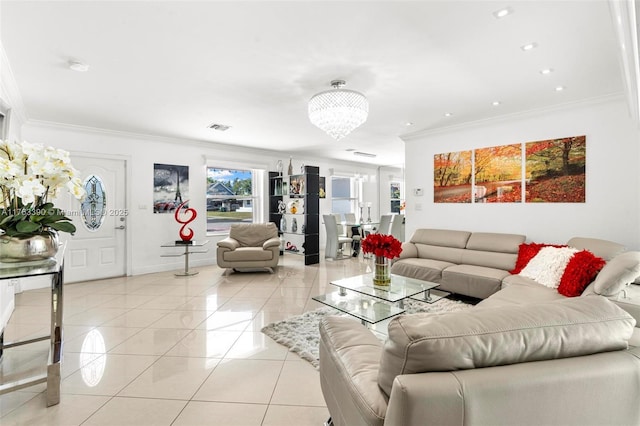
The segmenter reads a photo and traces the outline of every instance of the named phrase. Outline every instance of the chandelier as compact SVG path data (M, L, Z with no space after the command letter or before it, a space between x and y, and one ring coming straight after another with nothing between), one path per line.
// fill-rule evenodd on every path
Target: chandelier
M369 106L366 97L359 92L341 89L346 83L342 80L333 80L330 85L335 89L322 92L317 94L310 99L308 106L308 113L311 123L324 131L335 139L340 140L362 124L367 120Z

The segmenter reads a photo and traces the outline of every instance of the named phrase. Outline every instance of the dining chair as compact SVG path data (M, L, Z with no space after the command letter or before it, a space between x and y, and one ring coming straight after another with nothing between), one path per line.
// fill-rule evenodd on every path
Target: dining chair
M379 225L377 229L377 233L382 234L389 234L392 216L393 215L381 215L380 217L380 221Z
M345 236L347 235L346 230L342 223L341 213L332 213L332 214L335 218L335 220L339 236Z
M356 219L356 215L353 213L344 213L345 221L348 224L355 224L357 223Z
M335 215L331 214L323 215L323 219L326 232L326 237L325 258L340 259L346 259L351 257L343 255L342 245L347 244L351 244L353 240L349 237L339 235L338 232Z
M404 242L404 222L405 216L401 214L397 214L393 216L391 224L390 233L393 236L401 242Z

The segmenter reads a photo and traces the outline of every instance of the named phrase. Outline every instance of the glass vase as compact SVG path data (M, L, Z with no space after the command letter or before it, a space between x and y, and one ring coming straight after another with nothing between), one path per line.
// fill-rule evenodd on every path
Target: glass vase
M374 285L379 286L389 286L391 281L390 276L390 261L388 258L381 256L374 256L374 270L373 279Z

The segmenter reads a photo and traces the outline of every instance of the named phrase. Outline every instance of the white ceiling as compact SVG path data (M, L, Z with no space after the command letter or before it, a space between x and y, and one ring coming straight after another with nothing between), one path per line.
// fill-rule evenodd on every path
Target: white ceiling
M0 2L0 35L29 119L278 150L296 156L310 155L377 164L398 164L404 162L404 147L399 135L624 92L615 33L607 1L300 1L6 1ZM370 102L369 121L338 143L311 124L307 117L307 100L317 92L328 89L330 80L338 78L347 80L347 88L365 93ZM68 69L70 59L79 59L91 67L85 74ZM497 20L492 13L508 5L515 13ZM216 132L206 127L214 122L233 126L227 132ZM374 159L355 157L348 148L378 154ZM525 53L519 46L535 41L539 47ZM545 77L538 71L550 67L555 71ZM554 91L559 84L567 88L561 92Z

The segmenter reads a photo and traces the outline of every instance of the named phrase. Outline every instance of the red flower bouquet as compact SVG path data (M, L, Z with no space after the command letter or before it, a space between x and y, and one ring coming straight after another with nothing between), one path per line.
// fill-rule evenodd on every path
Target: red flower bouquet
M402 243L391 235L381 234L369 234L362 242L362 249L364 253L371 253L377 257L383 257L391 259L398 257L402 251Z

